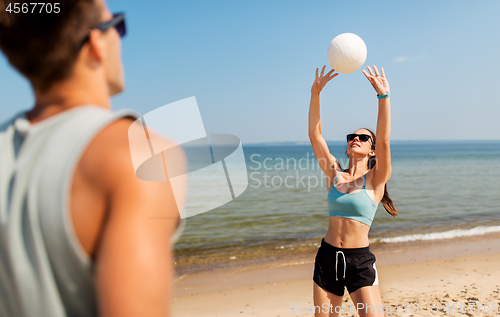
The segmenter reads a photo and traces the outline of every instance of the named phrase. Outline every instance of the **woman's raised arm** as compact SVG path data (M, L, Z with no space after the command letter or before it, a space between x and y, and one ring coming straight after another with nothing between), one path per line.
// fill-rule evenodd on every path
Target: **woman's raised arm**
M333 74L334 69L330 70L325 76L324 73L326 65L322 68L321 75L318 75L318 67L316 70L316 77L311 89L311 97L309 113L309 137L317 160L321 168L327 177L331 179L336 175L336 171L340 171L340 165L334 156L331 154L325 141L321 134L320 105L320 93L327 82L338 75L338 73Z
M390 88L383 68L381 68L381 75L375 65L374 65L373 70L368 66L368 72L363 69L363 73L373 86L379 96L383 97L378 100L379 107L378 114L376 134L376 139L377 139L375 148L376 158L376 164L374 170L373 183L374 187L384 184L388 181L391 175L390 133L391 124L390 121Z

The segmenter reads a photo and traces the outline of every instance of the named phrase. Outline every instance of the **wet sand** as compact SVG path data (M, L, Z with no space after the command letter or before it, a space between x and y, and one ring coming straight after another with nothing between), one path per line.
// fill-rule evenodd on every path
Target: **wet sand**
M386 316L497 316L500 305L500 234L492 234L480 236L413 243L398 243L384 244L371 247L371 251L376 255L380 287ZM258 264L252 263L240 263L224 269L188 274L177 276L174 283L172 307L173 316L191 317L216 316L220 317L249 316L313 316L312 279L315 252L292 255L288 258ZM340 316L358 316L346 291L343 308L345 313Z

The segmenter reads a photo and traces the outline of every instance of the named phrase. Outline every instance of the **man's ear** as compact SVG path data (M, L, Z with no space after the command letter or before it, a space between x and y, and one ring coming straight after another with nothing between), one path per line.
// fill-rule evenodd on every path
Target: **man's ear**
M89 35L88 44L88 52L89 56L92 61L92 66L97 66L101 64L105 58L106 54L106 47L104 38L103 33L98 30L92 30Z

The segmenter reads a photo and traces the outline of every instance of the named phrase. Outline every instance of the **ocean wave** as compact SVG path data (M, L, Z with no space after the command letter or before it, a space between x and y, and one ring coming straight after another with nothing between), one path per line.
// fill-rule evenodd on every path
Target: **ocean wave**
M434 240L449 239L458 237L469 236L482 235L488 233L500 232L500 226L478 226L473 228L467 229L455 229L447 231L440 232L436 232L421 234L415 234L392 237L384 238L376 238L370 241L372 243L376 242L389 243L408 242L428 240Z

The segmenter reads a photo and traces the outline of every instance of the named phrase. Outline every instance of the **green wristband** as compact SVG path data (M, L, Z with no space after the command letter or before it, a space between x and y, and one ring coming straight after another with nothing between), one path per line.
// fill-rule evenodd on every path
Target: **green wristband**
M382 99L390 96L390 93L386 93L388 94L380 95L377 94L377 98L380 99Z

